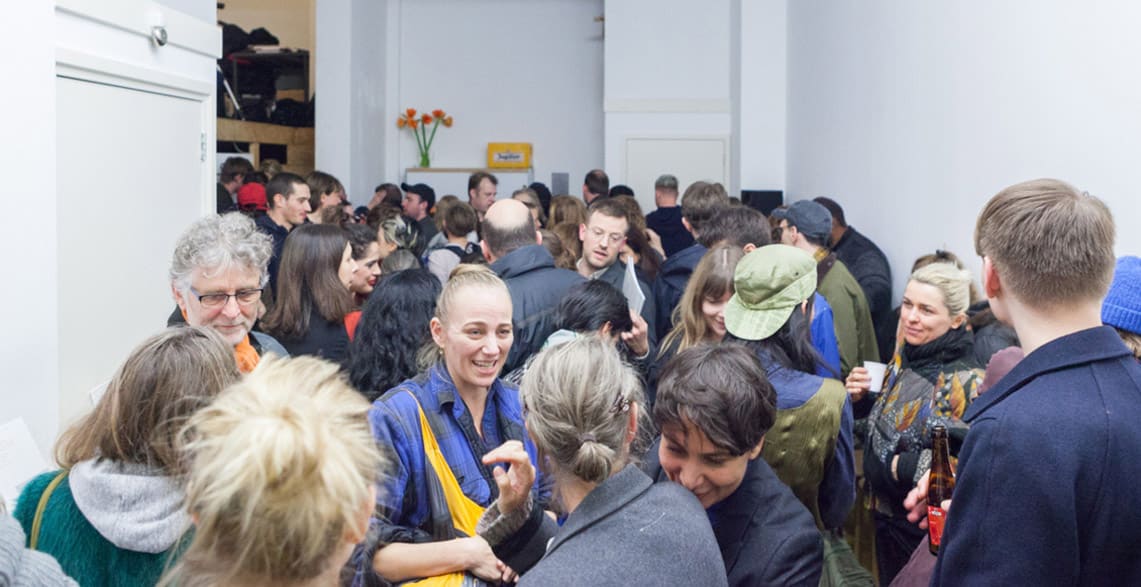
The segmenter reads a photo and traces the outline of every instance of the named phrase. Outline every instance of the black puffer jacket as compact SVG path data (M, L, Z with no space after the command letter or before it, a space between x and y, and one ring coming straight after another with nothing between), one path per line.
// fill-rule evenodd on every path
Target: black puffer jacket
M855 229L849 226L846 232L832 248L838 259L844 263L864 291L877 335L877 341L882 359L887 362L893 354L891 342L894 338L898 315L893 312L892 301L892 285L890 265L885 255L874 242Z
M512 299L514 340L503 370L504 374L523 364L527 357L538 352L549 335L555 331L556 313L559 302L571 287L586 280L573 271L555 267L553 258L541 244L526 246L511 252L491 264L490 268L505 281Z
M1019 346L1019 340L1016 332L1010 327L998 321L991 310L987 300L983 300L968 307L969 324L974 332L974 354L979 364L983 366L988 365L992 356L1000 350L1013 346Z
M881 506L879 512L900 518L904 517L903 500L930 466L931 446L930 429L940 423L948 428L952 455L956 455L967 430L961 416L977 395L977 387L983 383L984 372L973 355L973 334L964 326L949 331L937 339L918 346L904 343L889 365L883 391L876 399L868 419L869 429L864 445L864 474ZM897 475L893 478L891 462L898 454Z

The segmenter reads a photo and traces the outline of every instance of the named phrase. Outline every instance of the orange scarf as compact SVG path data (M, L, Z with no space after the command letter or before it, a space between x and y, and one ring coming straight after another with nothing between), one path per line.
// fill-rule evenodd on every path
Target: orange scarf
M245 338L234 347L235 357L239 370L244 374L252 372L259 362L260 358L256 350L250 342L250 336L248 333Z
M252 372L259 362L260 358L256 350L250 342L250 335L248 334L234 347L235 359L240 372L244 374ZM181 313L184 320L188 322L186 311L182 308Z

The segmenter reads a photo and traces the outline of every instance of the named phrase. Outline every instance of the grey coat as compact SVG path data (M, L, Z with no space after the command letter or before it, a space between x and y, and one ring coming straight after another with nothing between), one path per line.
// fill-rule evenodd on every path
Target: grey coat
M26 538L20 523L6 513L0 512L0 587L76 587L77 583L65 575L57 561L47 554L30 550L24 548Z
M727 586L726 574L719 549L706 515L698 501L689 491L673 483L655 483L635 465L629 465L594 489L568 517L562 527L550 537L553 524L544 524L542 529L532 540L550 539L544 557L520 578L519 586L578 585L682 585Z

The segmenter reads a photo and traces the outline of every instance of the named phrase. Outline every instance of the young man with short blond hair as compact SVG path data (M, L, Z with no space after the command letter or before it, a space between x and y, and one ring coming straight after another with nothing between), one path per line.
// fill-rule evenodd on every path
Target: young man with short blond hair
M1114 271L1114 220L1104 203L1062 181L1044 178L1014 185L998 193L983 208L975 229L975 248L983 260L983 287L996 316L1016 329L1026 357L967 409L962 419L971 426L959 453L957 483L931 585L1141 585L1141 557L1136 556L1141 530L1134 515L1141 510L1141 492L1136 489L1141 467L1141 368L1111 327L1102 326L1100 308ZM926 480L905 501L915 521L924 505Z
M585 224L580 225L579 236L582 243L582 255L576 265L578 273L588 279L598 279L606 282L622 291L626 273L626 265L620 258L629 228L629 222L626 210L618 200L609 198L602 198L595 201L588 209ZM651 346L655 345L658 339L655 329L656 308L650 285L638 278L638 285L645 298L640 314L646 322Z

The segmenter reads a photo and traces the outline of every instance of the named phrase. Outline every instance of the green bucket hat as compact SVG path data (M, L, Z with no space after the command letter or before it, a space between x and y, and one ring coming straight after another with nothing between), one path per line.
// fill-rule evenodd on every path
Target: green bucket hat
M728 332L739 338L747 340L763 340L773 335L788 321L793 310L812 295L817 285L816 263L812 256L806 252L791 246L780 244L773 244L756 249L743 257L736 267L734 277L735 292L726 305L724 312L725 325Z

